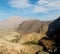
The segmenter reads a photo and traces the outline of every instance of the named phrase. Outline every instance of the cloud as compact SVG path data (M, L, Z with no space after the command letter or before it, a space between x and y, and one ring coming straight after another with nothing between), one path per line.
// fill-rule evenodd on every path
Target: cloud
M53 10L60 10L60 0L56 0L56 1L51 2L46 5L47 7L52 9Z
M48 13L49 11L56 10L60 10L60 0L39 0L38 3L37 7L34 8L34 13L40 13L40 12L44 13Z
M35 6L34 11L34 13L47 13L48 11L48 9L42 6Z
M29 5L28 0L9 0L9 4L13 7L18 8L25 8L30 6L30 3Z
M35 13L47 13L53 10L60 10L60 0L38 0L37 5L32 6L34 5L30 3L29 4L29 0L9 0L9 2L8 2L12 8L13 7L18 8L18 9L23 8L31 8L32 12ZM29 11L28 9L27 11Z

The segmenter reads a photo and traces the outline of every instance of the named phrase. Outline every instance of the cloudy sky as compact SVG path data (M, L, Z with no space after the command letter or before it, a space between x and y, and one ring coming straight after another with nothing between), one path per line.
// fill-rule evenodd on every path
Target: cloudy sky
M23 18L36 18L42 20L53 20L60 16L60 0L0 0L0 20L3 20L10 17L15 16L19 16Z

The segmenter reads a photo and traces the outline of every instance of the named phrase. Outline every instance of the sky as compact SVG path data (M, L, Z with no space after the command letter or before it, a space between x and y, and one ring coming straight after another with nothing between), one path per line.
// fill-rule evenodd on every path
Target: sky
M0 20L3 20L9 18L13 16L19 16L25 19L26 18L34 18L46 21L47 20L54 20L58 17L60 16L60 0L0 0Z

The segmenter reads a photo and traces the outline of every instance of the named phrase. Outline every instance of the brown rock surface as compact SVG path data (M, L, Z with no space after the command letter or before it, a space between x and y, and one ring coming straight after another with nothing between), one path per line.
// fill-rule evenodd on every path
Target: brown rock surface
M29 21L25 21L21 23L17 30L18 30L19 33L24 34L35 32L40 33L41 32L46 33L48 29L48 25L50 24L50 21L46 21L45 23L45 21L35 20L27 20Z

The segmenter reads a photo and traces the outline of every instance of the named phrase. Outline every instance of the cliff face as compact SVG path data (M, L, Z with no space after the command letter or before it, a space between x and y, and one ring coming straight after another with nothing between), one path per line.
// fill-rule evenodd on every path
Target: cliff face
M55 41L55 45L57 48L57 54L59 54L60 52L60 41L59 43L60 39L60 16L59 18L55 20L51 23L49 25L47 35L49 38L54 40Z
M49 37L53 37L60 34L60 17L54 21L53 22L49 24L49 26L47 34Z
M46 22L38 20L30 20L22 22L18 28L18 31L23 34L32 33L30 32L35 32L39 33L42 32L46 32L48 30L48 26L50 23L51 22Z

